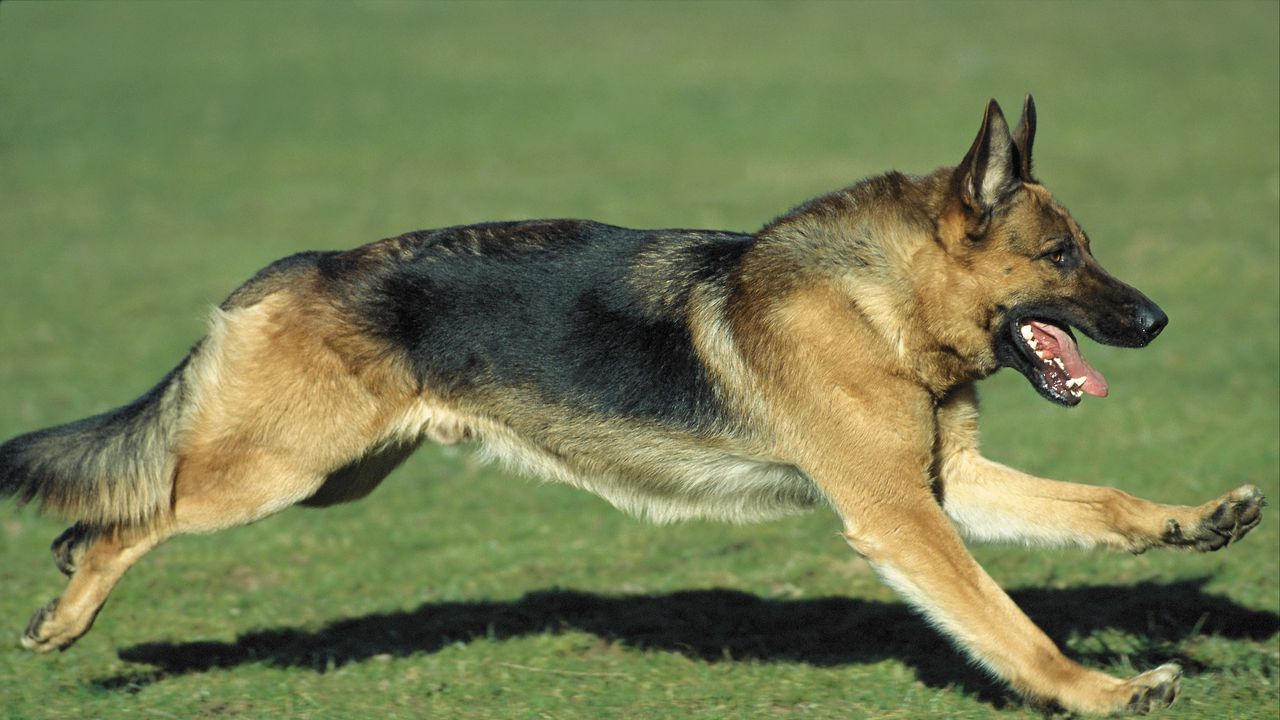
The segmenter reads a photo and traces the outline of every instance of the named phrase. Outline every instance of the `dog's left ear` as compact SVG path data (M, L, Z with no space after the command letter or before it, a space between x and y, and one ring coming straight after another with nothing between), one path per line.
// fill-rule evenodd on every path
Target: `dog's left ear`
M1013 139L1015 154L1015 162L1019 179L1023 182L1031 183L1036 182L1032 175L1032 150L1036 129L1036 111L1033 98L1029 93L1025 96L1022 114L1017 126L1013 133Z
M955 180L960 198L974 216L979 217L985 216L996 205L1016 186L1018 179L1014 142L1003 114L997 101L993 99L988 103L980 130L973 144L956 170Z

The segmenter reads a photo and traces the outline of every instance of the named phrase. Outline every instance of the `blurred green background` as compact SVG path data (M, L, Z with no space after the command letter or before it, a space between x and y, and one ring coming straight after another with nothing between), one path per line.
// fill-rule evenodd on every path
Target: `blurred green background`
M478 4L4 3L0 20L0 437L84 416L130 400L166 372L201 334L207 309L270 260L302 249L345 248L412 229L521 217L587 217L622 225L753 229L800 201L891 168L920 173L961 158L992 95L1013 115L1026 90L1039 102L1038 173L1085 226L1103 263L1158 301L1173 319L1160 341L1142 352L1086 347L1114 394L1068 412L1040 400L1021 377L1005 372L983 385L985 448L993 458L1061 479L1110 484L1163 502L1202 502L1247 480L1280 499L1280 4L1259 3ZM213 538L178 538L146 559L121 584L90 635L65 654L31 657L15 644L28 615L62 588L45 548L63 525L9 505L0 507L0 630L0 717L879 717L1039 717L964 661L895 598L839 540L831 512L746 527L698 523L651 529L581 492L507 476L462 450L426 449L366 501L325 511L298 510ZM1121 676L1173 659L1189 670L1171 717L1273 718L1280 698L1280 524L1271 510L1252 537L1222 553L1129 555L979 546L977 557L1073 658Z

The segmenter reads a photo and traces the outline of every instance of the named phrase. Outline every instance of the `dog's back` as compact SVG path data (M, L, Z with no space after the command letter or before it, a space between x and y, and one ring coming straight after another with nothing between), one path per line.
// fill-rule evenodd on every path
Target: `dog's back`
M513 392L524 395L522 402L550 405L564 412L628 421L651 422L691 432L724 421L727 414L705 361L695 349L689 306L709 295L724 296L728 277L752 242L751 236L719 232L672 230L640 231L574 219L485 224L414 233L320 261L319 272L334 280L334 293L351 305L351 322L405 357L417 381L441 399L503 416Z

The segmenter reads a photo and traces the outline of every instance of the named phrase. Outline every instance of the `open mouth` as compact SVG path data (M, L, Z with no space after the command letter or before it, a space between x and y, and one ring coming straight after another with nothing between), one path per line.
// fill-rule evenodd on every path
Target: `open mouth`
M1108 386L1104 377L1084 359L1070 330L1044 320L1024 319L1014 324L1017 337L1015 341L1030 364L1028 375L1040 392L1050 399L1065 405L1076 405L1085 394L1104 398L1108 393Z

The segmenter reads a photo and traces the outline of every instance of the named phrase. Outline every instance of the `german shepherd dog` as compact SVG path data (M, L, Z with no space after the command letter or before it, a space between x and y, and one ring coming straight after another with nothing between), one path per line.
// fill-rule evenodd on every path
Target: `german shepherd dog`
M891 586L975 661L1033 701L1090 713L1139 712L1170 704L1179 690L1180 667L1170 663L1123 681L1077 665L1037 628L971 557L962 539L1117 548L1137 553L1157 546L1217 551L1257 525L1264 498L1249 484L1197 507L1161 505L1112 489L1035 478L983 458L978 449L976 382L1003 367L1015 368L1047 400L1067 407L1108 392L1106 380L1081 355L1072 328L1104 344L1142 348L1160 334L1168 319L1156 304L1100 267L1080 226L1031 173L1036 111L1029 95L1013 133L993 99L961 164L916 177L890 172L807 202L752 234L690 230L635 230L576 220L505 222L414 232L342 252L308 252L274 262L234 292L214 311L209 332L158 385L130 404L94 417L18 437L0 447L0 492L75 521L51 546L56 565L71 579L63 594L33 615L21 643L37 652L66 648L87 631L112 588L132 564L167 538L183 533L207 533L253 522L293 505L323 506L362 498L423 442L479 442L486 452L523 470L594 492L624 510L661 522L703 517L745 522L828 504L837 512L849 545Z

